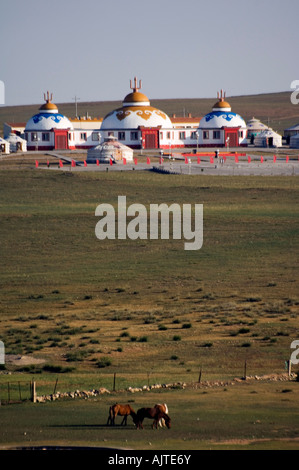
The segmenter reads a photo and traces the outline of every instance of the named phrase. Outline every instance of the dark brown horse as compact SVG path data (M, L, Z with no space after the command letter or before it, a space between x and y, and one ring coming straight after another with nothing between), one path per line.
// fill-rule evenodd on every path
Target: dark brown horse
M171 426L171 420L169 416L157 406L156 406L152 408L142 408L137 411L137 424L136 424L138 429L143 429L143 420L146 418L154 420L152 426L152 428L158 428L158 422L162 419L164 419L165 423L165 424L169 429Z
M127 425L127 417L131 415L134 423L137 424L137 416L135 412L132 407L128 404L124 405L119 404L115 404L109 408L109 414L107 422L107 425L115 425L115 419L117 415L122 416L124 417L121 423L121 425Z

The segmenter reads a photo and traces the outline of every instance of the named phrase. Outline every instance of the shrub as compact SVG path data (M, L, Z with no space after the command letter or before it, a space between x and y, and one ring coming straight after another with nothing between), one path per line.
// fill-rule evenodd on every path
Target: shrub
M238 331L239 334L245 334L249 332L251 330L248 328L242 327L244 328L240 328Z
M141 337L140 337L138 341L141 342L147 342L148 340L149 339L145 336Z
M72 367L65 367L46 364L43 368L42 367L43 371L53 373L68 373L73 371L75 369Z
M111 365L111 361L110 359L106 357L102 357L97 363L97 367L102 368L103 368L107 367Z
M174 335L173 337L173 341L180 341L181 340L181 336L177 335Z

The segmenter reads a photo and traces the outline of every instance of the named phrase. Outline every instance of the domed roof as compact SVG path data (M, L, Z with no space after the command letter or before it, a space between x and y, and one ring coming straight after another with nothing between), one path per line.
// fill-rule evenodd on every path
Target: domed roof
M225 100L225 91L224 94L222 89L220 95L218 91L217 95L218 101L214 104L213 109L213 110L217 110L216 111L220 109L224 111L231 111L231 107L229 103L226 101Z
M54 128L59 129L73 129L73 125L68 118L58 112L58 107L52 102L52 93L50 98L49 92L47 92L47 97L44 93L44 98L46 102L39 109L40 112L29 119L25 127L25 131L48 131Z
M149 105L150 103L148 97L144 94L138 91L133 91L133 92L128 94L123 101L123 105L128 104L141 103Z
M44 100L47 102L40 106L39 110L42 111L54 112L58 112L58 108L57 107L54 103L51 102L53 98L53 94L51 92L51 96L50 98L49 91L47 93L47 97L44 93Z
M109 113L103 120L101 128L102 130L109 129L136 129L141 126L146 127L150 127L173 128L172 123L169 117L163 112L151 106L150 107L150 102L146 95L145 95L138 90L141 88L141 81L139 81L139 88L137 85L137 80L135 76L133 87L130 80L130 86L133 91L127 95L123 101L123 106Z
M211 112L204 116L201 120L199 124L199 128L210 129L220 129L223 127L238 127L246 129L246 124L243 118L239 115L231 111L231 107L229 103L224 100L225 95L221 89L221 95L217 94L218 98L218 102L214 106Z
M87 155L87 161L91 162L95 162L97 160L108 163L110 162L110 157L116 161L120 160L125 157L128 161L133 161L133 150L129 147L116 140L114 136L109 136L108 138L104 139L104 141L96 146L88 150Z
M251 131L258 131L267 130L268 128L268 126L264 124L259 120L253 117L253 118L248 121L247 124L247 129Z

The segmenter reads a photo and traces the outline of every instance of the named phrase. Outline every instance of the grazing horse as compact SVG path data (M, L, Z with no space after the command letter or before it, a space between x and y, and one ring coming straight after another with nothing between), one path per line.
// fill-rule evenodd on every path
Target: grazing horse
M162 404L157 404L156 403L155 408L158 408L166 414L168 414L168 408L166 403ZM166 427L164 418L161 418L158 423L160 427Z
M124 417L121 423L121 425L127 425L127 418L130 414L131 415L134 423L137 424L137 416L135 412L131 406L129 404L125 405L117 404L115 404L109 408L109 414L107 422L107 425L115 425L115 419L117 415L122 416Z
M169 429L171 426L171 420L169 416L167 414L157 407L152 407L154 408L142 408L137 411L137 428L139 429L143 429L143 420L146 418L155 420L153 421L152 427L157 429L159 420L163 418L165 420L165 424Z

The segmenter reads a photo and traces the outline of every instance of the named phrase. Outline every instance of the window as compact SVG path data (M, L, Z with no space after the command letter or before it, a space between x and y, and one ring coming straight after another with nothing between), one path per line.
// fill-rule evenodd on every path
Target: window
M203 139L205 140L209 139L209 131L203 131Z
M97 132L93 132L92 135L92 141L99 141L99 133Z
M163 140L163 132L160 132L160 140Z
M242 138L243 138L243 131L239 131L239 137Z
M118 140L125 140L125 133L124 131L120 131L119 133L118 131Z
M185 132L179 132L179 139L181 140L185 140L186 136Z
M49 142L50 138L50 135L47 131L46 133L42 133L42 141L45 142Z
M87 139L87 134L85 133L80 133L80 139L86 141Z
M131 131L130 136L131 140L135 140L134 141L138 140L138 132L136 131Z
M220 139L220 131L216 130L218 131L213 131L213 138L214 140L219 139Z
M31 141L33 142L37 142L38 140L37 133L31 133Z
M171 132L167 132L167 139L170 139L171 137Z
M114 132L113 131L109 131L108 133L108 137L114 137Z
M191 139L195 139L193 140L197 139L197 131L192 131L191 134Z

